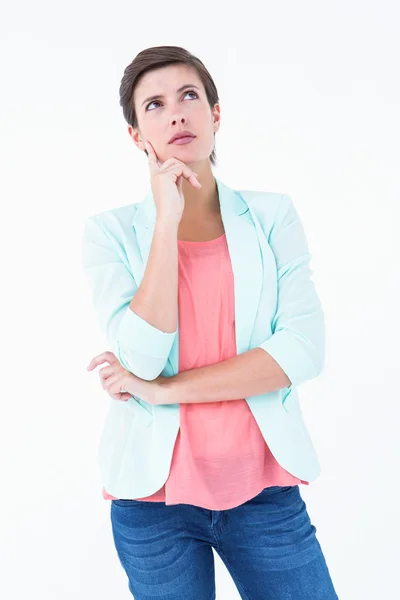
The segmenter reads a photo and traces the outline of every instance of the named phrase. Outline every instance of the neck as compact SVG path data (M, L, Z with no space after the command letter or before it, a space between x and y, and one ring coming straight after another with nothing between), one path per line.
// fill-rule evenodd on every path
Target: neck
M209 164L201 163L193 163L188 166L198 174L198 179L201 184L202 188L195 188L185 179L183 179L182 186L185 204L182 219L189 217L190 218L199 217L219 212L220 208L219 202L217 185L213 175L209 161L206 162Z

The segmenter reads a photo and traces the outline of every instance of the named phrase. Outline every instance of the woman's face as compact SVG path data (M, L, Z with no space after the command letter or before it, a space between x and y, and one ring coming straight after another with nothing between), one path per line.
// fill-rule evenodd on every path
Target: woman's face
M220 108L217 103L212 111L208 103L204 87L194 68L179 64L164 67L145 73L135 89L133 98L138 124L137 130L128 125L128 131L139 150L146 150L143 141L150 141L160 161L163 162L169 158L174 157L189 165L208 159L213 150L215 141L214 133L218 131L220 122ZM189 144L174 144L168 142L174 134L183 130L188 130L196 136ZM155 95L163 96L153 100L146 100ZM178 91L181 86L189 86Z

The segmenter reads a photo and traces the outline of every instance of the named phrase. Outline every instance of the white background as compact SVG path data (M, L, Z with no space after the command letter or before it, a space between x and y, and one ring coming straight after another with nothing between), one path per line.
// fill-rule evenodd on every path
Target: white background
M85 370L91 358L109 348L95 317L81 265L82 224L88 215L142 199L149 186L147 159L130 140L119 103L118 88L124 69L143 48L167 44L183 46L203 60L214 79L220 95L221 127L215 140L219 164L213 173L233 189L256 189L290 194L304 223L313 258L314 279L327 317L327 359L324 374L299 388L304 416L322 464L322 475L302 492L341 600L372 600L396 596L399 559L399 393L397 383L399 368L400 247L398 234L400 105L399 58L399 9L396 1L316 1L247 2L229 6L212 2L185 3L70 0L64 3L42 1L8 3L1 16L1 163L3 367L0 431L1 478L0 595L8 600L37 597L43 600L131 598L112 540L108 501L103 500L96 460L97 444L109 400L96 374ZM216 555L217 600L240 598L226 569Z

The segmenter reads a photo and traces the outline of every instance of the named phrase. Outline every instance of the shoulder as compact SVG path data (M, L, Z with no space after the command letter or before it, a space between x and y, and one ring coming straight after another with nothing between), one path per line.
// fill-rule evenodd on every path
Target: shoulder
M286 193L268 191L250 190L236 190L237 193L241 195L253 213L260 221L265 228L269 229L278 221L286 217L285 215L293 214L295 211L292 200L290 195Z
M85 231L89 231L94 228L99 229L106 235L112 238L121 239L121 236L124 237L124 233L132 234L132 220L140 203L131 203L119 207L92 214L86 217L84 225Z
M96 221L99 225L103 225L106 227L112 227L119 223L124 223L129 222L130 224L132 220L140 203L131 203L122 206L89 215L86 220Z
M287 207L292 203L291 198L287 193L283 193L270 191L250 190L236 190L237 193L240 194L252 210L267 212L275 214L281 207Z

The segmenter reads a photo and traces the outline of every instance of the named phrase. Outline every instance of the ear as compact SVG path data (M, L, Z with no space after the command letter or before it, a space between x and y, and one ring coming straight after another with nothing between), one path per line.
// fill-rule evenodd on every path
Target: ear
M220 104L216 103L212 112L213 114L213 120L214 134L219 131L220 125L220 121L221 117L220 112Z
M142 137L138 128L134 128L130 125L128 125L128 132L133 141L139 150L147 152L145 149L145 146L142 140Z

